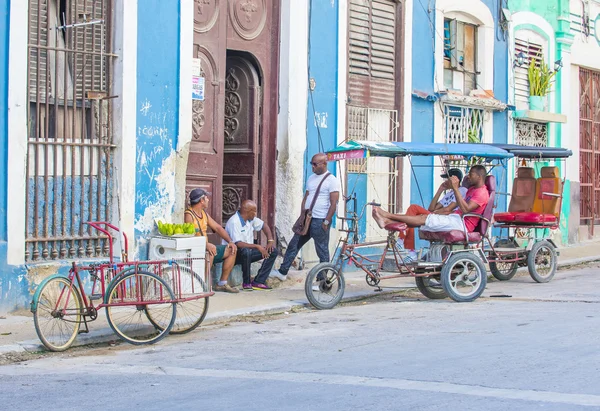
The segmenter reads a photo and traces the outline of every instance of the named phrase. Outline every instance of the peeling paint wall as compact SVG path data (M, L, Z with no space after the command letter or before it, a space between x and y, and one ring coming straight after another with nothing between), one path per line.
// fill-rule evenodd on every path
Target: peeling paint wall
M155 0L147 0L142 7L138 7L137 92L136 196L135 201L135 248L133 256L137 258L145 258L147 254L146 243L148 234L155 228L155 219L171 220L178 194L176 179L177 163L183 163L184 158L176 152L179 121L178 111L179 101L179 49L180 17L179 2Z

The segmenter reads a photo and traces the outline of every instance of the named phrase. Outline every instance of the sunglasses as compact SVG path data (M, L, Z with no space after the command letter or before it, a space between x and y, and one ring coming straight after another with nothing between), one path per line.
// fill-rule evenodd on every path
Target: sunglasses
M316 166L323 163L324 162L310 162L311 165Z

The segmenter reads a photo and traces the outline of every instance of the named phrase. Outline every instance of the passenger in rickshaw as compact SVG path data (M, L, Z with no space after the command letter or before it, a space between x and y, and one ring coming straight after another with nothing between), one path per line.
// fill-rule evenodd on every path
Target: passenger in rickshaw
M422 231L443 232L457 230L461 231L474 232L479 221L478 217L470 216L464 217L464 225L462 215L472 213L481 215L484 211L489 200L489 193L485 185L486 170L484 166L480 165L474 165L469 172L469 180L471 184L464 198L459 189L460 187L460 180L455 176L451 176L448 182L455 196L458 208L450 214L444 215L436 214L418 215L414 216L399 214L393 214L385 211L378 207L373 208L372 216L376 221L380 228L385 228L385 226L394 222L400 222L404 223L409 227L415 228L420 227Z
M439 187L430 204L428 210L417 204L413 204L408 207L404 215L409 216L427 215L431 214L448 215L455 211L458 207L455 194L449 183L449 178L455 176L459 181L464 181L459 188L460 195L465 198L470 183L468 177L463 180L463 172L457 168L452 168L440 176L446 179ZM410 227L403 233L399 233L399 237L403 242L403 247L408 250L415 250L415 229ZM444 195L440 200L443 193Z

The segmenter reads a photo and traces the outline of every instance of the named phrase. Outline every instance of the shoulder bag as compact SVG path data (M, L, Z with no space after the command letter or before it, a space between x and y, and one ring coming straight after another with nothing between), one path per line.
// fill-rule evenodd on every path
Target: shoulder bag
M302 236L307 234L309 231L312 218L312 210L315 204L321 188L323 182L327 179L330 174L328 171L324 178L322 179L317 188L314 196L311 203L310 208L302 210L301 214L293 226L293 231L294 233Z

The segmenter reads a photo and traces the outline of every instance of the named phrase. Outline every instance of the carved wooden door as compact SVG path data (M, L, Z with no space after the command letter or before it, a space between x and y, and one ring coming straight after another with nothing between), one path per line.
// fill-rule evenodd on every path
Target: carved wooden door
M220 221L221 214L222 192L223 132L222 111L223 113L222 80L225 69L226 43L225 39L226 25L226 2L215 0L194 0L194 34L193 57L200 60L200 76L204 77L205 85L204 100L193 100L192 107L192 135L186 180L186 198L192 188L201 187L212 193L209 213L216 221Z
M223 186L223 202L222 217L224 222L235 213L244 199L253 199L260 209L261 201L259 195L259 174L260 152L261 94L259 75L256 69L248 59L238 56L229 56L227 60L225 82L224 139Z

